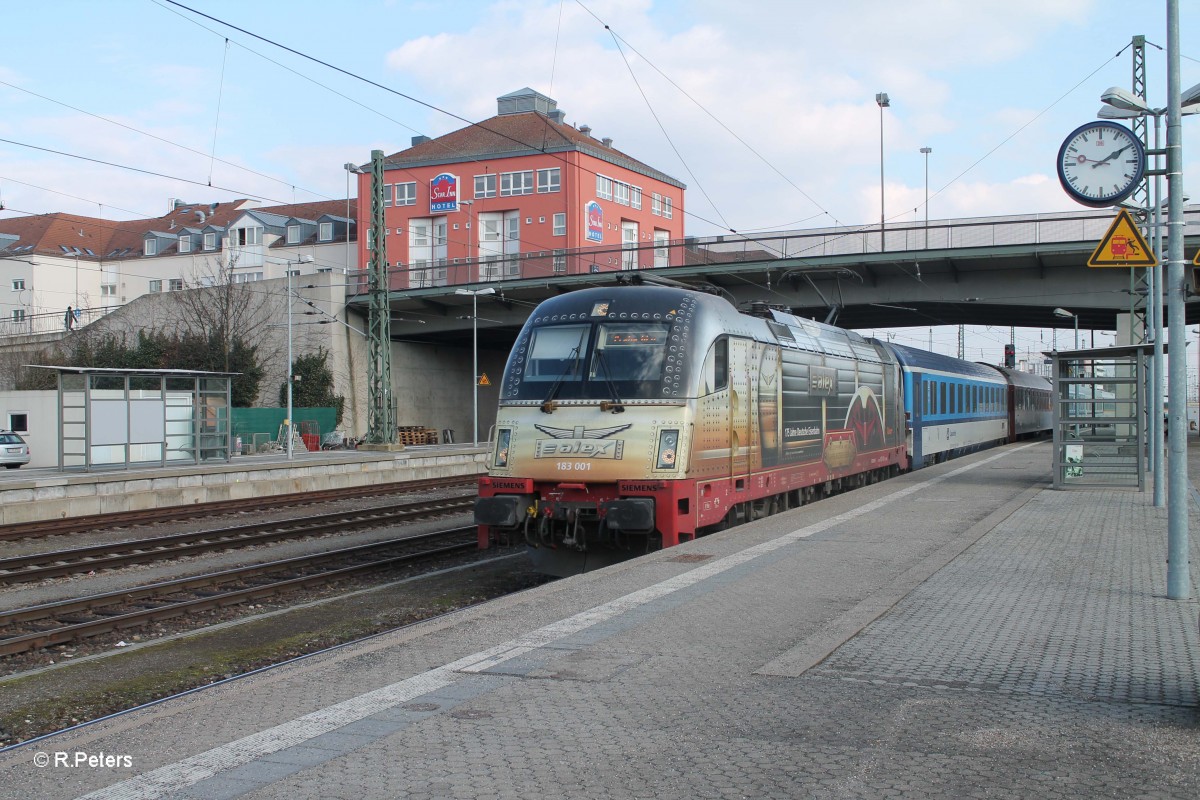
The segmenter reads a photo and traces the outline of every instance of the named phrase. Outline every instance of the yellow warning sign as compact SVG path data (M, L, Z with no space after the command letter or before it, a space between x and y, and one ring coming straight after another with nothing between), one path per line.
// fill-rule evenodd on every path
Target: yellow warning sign
M1136 226L1128 210L1122 209L1093 253L1087 263L1089 267L1151 267L1157 264L1154 253Z
M1200 250L1198 250L1192 261L1192 265L1200 266Z
M478 383L479 386L490 386L490 382L485 372L480 377Z

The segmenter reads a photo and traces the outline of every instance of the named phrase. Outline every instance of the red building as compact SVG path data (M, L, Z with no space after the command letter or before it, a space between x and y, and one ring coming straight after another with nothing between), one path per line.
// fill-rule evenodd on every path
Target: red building
M567 125L554 100L527 88L498 98L498 115L434 139L414 137L412 147L384 158L386 253L393 289L543 277L552 275L668 266L668 242L683 238L684 184L614 148L612 139L593 139L590 127ZM369 234L360 238L360 264L368 264L371 176L368 164L359 178L359 222Z

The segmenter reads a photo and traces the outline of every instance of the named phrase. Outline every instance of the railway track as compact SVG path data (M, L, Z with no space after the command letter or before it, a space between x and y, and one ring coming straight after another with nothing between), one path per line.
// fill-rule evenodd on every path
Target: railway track
M0 525L0 541L88 532L103 529L205 517L243 511L259 511L276 508L301 506L324 502L463 486L476 484L479 475L468 475L448 478L438 478L296 493L264 497L245 498L188 505L91 515L4 525Z
M77 548L0 559L0 585L26 582L171 559L208 552L252 546L283 540L383 526L469 509L475 494L319 515L292 520L279 520Z
M423 561L476 548L474 525L319 553L43 605L0 612L0 656L8 656L188 614L256 600L290 590L305 588L347 577Z

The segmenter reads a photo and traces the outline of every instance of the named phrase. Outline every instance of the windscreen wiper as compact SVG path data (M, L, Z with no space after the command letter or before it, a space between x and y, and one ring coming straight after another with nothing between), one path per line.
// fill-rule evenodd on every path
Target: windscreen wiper
M607 386L612 395L611 402L601 402L600 407L602 412L609 411L616 413L624 412L625 408L620 398L617 389L609 371L606 357L602 348L597 347L595 351L596 359L602 368Z
M543 413L552 413L557 406L553 401L566 377L577 370L579 359L580 345L576 345L567 356L572 360L551 386L546 397L540 407Z

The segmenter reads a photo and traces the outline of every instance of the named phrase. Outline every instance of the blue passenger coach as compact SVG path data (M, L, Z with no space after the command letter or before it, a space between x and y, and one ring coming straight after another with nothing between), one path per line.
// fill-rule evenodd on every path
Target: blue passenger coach
M909 422L908 450L912 468L916 469L1007 441L1010 434L1010 419L1007 407L1008 382L1003 374L993 367L894 344L884 344L901 364L905 412Z

